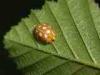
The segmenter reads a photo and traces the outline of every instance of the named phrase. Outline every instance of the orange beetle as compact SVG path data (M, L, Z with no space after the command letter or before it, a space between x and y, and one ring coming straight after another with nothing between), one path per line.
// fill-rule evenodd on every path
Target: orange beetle
M56 37L55 32L51 27L52 26L47 25L49 24L43 23L45 24L40 24L35 27L34 29L34 33L37 40L44 43L52 43L55 39L55 35Z

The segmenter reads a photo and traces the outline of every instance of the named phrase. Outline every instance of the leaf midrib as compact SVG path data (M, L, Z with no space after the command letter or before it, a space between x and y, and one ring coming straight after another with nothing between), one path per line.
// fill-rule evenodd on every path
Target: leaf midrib
M57 54L48 52L35 48L28 45L22 44L24 43L17 42L17 41L6 38L5 40L8 40L14 43L21 44L19 45L25 46L29 48L31 48L40 52L47 54L52 55L64 60L68 60L74 62L88 66L95 68L100 69L99 65L94 64L85 62L83 61L82 63L82 61L71 58L69 58L58 55ZM33 50L26 52L19 55L15 57L13 57L13 59L17 59L17 57L24 56L22 55L30 52Z

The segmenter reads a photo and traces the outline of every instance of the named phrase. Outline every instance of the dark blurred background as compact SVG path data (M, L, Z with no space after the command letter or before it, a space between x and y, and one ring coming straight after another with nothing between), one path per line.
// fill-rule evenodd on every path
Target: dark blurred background
M21 18L26 17L30 12L31 7L33 9L41 9L42 5L44 4L44 0L0 0L0 75L23 75L20 71L16 69L16 65L13 60L10 60L12 59L8 57L9 53L3 48L4 46L2 42L3 41L3 37L7 31L9 31L12 25L16 25L21 19ZM99 4L99 8L100 6L100 0L95 0L96 3Z

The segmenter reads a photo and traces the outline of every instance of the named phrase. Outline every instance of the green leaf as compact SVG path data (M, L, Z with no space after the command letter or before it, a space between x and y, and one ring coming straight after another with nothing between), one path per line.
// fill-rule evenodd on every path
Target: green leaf
M26 75L99 75L100 73L100 20L100 11L98 7L94 4L94 1L90 0L58 0L57 2L53 1L48 1L46 0L44 5L43 5L42 9L37 9L33 10L32 8L30 15L26 18L22 19L20 23L19 21L19 24L11 28L10 32L8 32L5 36L5 41L4 39L5 47L6 48L7 48L10 54L10 56L17 64L18 69L20 69ZM34 37L33 32L33 27L40 23L47 23L51 25L53 27L57 34L55 42L53 44L49 44L45 45L41 43L38 43Z

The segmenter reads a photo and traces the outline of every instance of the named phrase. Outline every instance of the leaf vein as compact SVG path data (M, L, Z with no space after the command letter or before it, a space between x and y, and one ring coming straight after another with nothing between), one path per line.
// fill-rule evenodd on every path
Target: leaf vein
M87 48L87 46L86 46L84 41L78 29L78 27L77 27L73 17L71 14L71 12L69 8L68 4L66 0L63 0L66 2L66 6L67 6L71 17L77 30L79 34L81 39L82 39L83 42L85 47L86 47L86 51L87 51L91 59L94 63L96 63L95 59L92 55L92 54Z
M49 6L48 3L47 4L48 6L47 6L52 15L60 29L62 33L67 44L74 57L78 59L78 57L76 53L72 50L68 44L63 32L57 20Z

